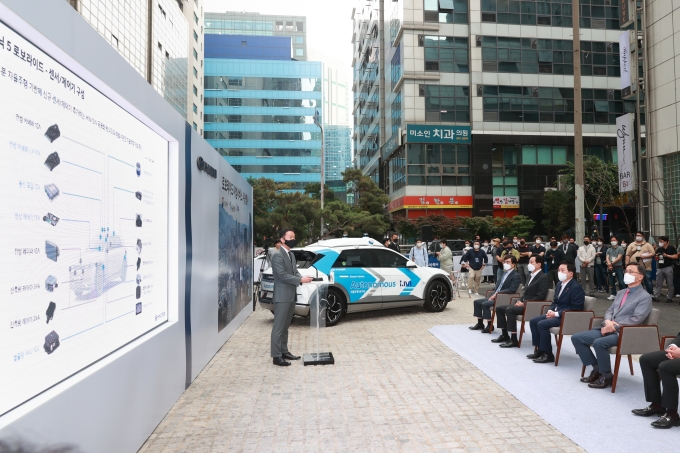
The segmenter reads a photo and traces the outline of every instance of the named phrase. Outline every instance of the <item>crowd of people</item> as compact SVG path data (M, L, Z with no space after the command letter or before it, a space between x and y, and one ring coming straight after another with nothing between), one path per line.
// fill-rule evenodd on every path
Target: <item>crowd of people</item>
M571 341L584 367L590 367L590 374L579 379L590 388L603 389L612 386L613 376L609 348L618 345L620 327L641 325L651 313L654 301L660 301L663 282L667 285L666 302L672 302L677 274L675 264L678 260L678 253L666 236L659 237L656 246L646 242L643 232L637 232L631 244L620 244L616 237L611 237L607 245L601 237L594 240L586 236L580 246L573 239L565 236L559 242L553 237L545 248L540 237L536 237L531 245L523 238L492 239L491 243L477 239L469 242L473 246L462 254L461 264L470 269L470 290L477 294L477 270L489 264L487 254L493 258L495 284L490 296L474 300L473 316L478 320L469 330L492 333L492 311L495 306L499 336L491 340L502 348L518 347L518 316L523 318L526 301L545 301L550 287L554 285L554 296L547 313L528 320L534 351L526 357L538 364L552 363L556 360L552 349L550 329L560 326L564 311L583 311L586 295L594 296L594 292L610 292L608 299L613 301L602 322L589 330L572 335ZM680 425L678 410L678 377L680 371L680 345L680 333L667 349L643 354L640 359L646 400L650 404L645 408L631 411L638 416L661 416L650 424L656 428L668 428ZM521 287L523 291L517 302L510 305L497 305L498 294L518 294ZM656 286L651 287L652 260L657 260Z

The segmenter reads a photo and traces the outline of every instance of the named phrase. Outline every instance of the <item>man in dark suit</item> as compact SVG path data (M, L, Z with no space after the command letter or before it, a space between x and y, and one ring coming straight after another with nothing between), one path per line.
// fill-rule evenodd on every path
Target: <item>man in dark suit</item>
M532 354L526 356L537 363L549 363L554 362L555 358L552 352L551 337L549 329L553 327L559 327L561 323L561 315L565 310L582 311L584 306L585 298L585 293L581 285L573 279L576 273L575 263L571 262L563 262L559 265L558 272L558 277L560 281L555 290L555 294L553 302L548 312L544 315L538 316L530 320L530 326L532 334L532 344L538 349Z
M273 297L274 309L274 321L271 336L271 354L274 364L280 366L287 366L291 364L287 360L297 360L301 358L290 353L288 349L288 330L294 314L295 304L297 298L296 289L299 285L313 281L313 277L302 277L297 270L295 257L290 251L296 244L294 231L290 229L283 229L280 234L281 248L273 255L271 264L274 281Z
M498 294L512 294L516 292L520 283L520 277L516 270L517 259L512 254L505 257L503 264L504 272L495 287L493 295L487 298L474 300L474 315L478 320L477 324L470 327L470 330L481 330L482 333L490 333L491 327L491 310ZM484 327L483 320L489 321L487 327Z
M396 252L401 254L400 248L398 244L398 234L394 232L391 236L391 241L388 247Z
M497 327L502 330L502 334L491 342L500 343L500 347L505 348L518 347L517 330L517 316L522 316L524 312L524 302L534 300L545 300L546 298L550 283L542 268L544 261L543 256L537 255L531 257L529 262L528 269L530 273L524 292L519 301L512 305L497 306Z
M680 424L680 418L677 411L679 390L677 376L680 372L680 358L680 332L666 350L647 353L642 355L639 360L644 382L646 401L651 403L648 407L641 409L636 409L631 412L639 416L662 415L659 419L651 423L653 427L666 429ZM660 383L663 383L663 394L661 390Z

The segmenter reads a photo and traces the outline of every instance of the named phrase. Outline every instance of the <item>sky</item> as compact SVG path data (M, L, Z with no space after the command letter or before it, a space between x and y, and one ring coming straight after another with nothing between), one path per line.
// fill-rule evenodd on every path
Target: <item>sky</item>
M313 48L324 51L344 64L351 74L352 45L351 41L352 27L351 12L356 3L352 0L340 0L336 1L322 0L249 0L245 1L225 0L204 0L204 12L216 12L237 11L256 12L262 14L298 15L307 17L307 33L308 49Z

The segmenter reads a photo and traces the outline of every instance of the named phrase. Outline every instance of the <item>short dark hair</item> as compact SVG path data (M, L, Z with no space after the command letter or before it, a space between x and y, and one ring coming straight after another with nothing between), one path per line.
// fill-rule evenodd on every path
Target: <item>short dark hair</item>
M668 242L669 240L670 239L666 236L659 236L659 240L664 240L662 241Z
M641 231L636 231L635 233L636 237L638 234L644 237L644 233Z
M563 234L561 238L562 240L567 239L569 239L569 236L567 234Z
M276 239L278 240L274 241L274 245L281 243L281 240L280 239Z
M515 256L513 255L507 255L502 261L511 260L511 263L516 265L517 264L517 260Z
M534 258L536 263L542 265L544 262L544 257L540 255L534 255L530 258Z
M476 240L476 239L472 242L474 243L472 244L477 243L481 245L481 241L480 240Z
M294 232L294 230L290 228L283 228L285 229L281 229L279 233L279 238L283 238L287 233L287 232L292 231Z
M447 244L447 240L445 239L441 239L439 242L443 244Z
M504 243L503 241L503 247L507 247L513 244L509 241L505 241Z
M646 274L646 270L644 265L638 262L629 262L626 266L626 268L632 266L636 267L637 272L644 278Z
M610 242L612 240L617 240L616 236L611 236L610 238Z
M570 272L574 274L576 274L576 267L574 262L563 261L559 263L559 266L564 265L567 267L568 272Z

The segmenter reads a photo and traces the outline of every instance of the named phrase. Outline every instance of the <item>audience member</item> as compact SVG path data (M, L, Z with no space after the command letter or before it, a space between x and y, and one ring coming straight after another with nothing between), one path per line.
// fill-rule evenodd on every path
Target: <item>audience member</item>
M651 244L645 241L643 232L637 231L635 237L635 242L629 245L626 251L626 264L633 262L641 262L645 269L644 282L645 288L649 294L653 294L652 283L651 285L652 275L652 263L655 253L654 249Z
M512 294L516 292L520 283L520 278L515 269L517 261L515 257L511 255L506 257L503 264L504 272L502 276L499 280L494 289L494 293L487 299L478 299L474 301L474 315L478 321L474 326L468 327L472 330L480 330L484 333L490 333L491 329L491 310L494 304L498 294ZM487 327L484 327L483 320L489 321Z
M593 297L595 289L595 281L594 266L596 254L595 247L590 242L590 238L586 236L583 243L584 245L577 250L577 255L581 266L579 279L585 293L586 291L586 283L588 283L589 289L589 296Z

